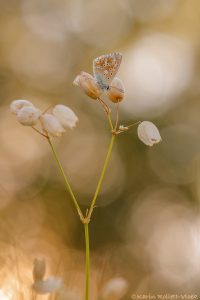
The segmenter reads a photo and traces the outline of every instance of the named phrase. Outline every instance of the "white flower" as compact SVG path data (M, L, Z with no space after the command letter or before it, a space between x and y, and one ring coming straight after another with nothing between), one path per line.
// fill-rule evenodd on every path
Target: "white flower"
M106 93L109 98L112 102L117 103L123 100L124 96L125 89L122 80L117 77L115 77L111 83L109 88L107 92Z
M18 112L22 107L27 106L33 106L33 105L30 101L26 100L16 100L12 101L10 105L10 109L12 113L13 114L17 115Z
M65 130L60 123L56 117L51 114L46 113L46 114L41 115L40 119L43 129L49 134L55 137L58 137L62 135L65 131Z
M46 269L46 263L44 259L42 258L35 258L34 261L33 275L34 281L38 280L42 280L44 277Z
M102 291L101 296L103 300L118 300L124 297L127 292L128 288L128 283L125 279L121 277L117 277L110 280L105 286Z
M33 285L32 286L34 291L38 294L46 294L54 292L60 288L61 288L62 282L63 281L59 278L55 277L49 277L48 279L44 280L39 280L35 281Z
M78 86L91 98L95 100L96 99L100 97L102 93L102 91L99 86L96 82L93 76L90 74L82 71L79 75L77 75L73 82L73 85Z
M77 121L78 123L78 118L72 110L68 107L64 105L59 104L54 107L53 112L54 115L59 121L64 128L71 128L71 129L76 126Z
M17 116L17 120L23 125L28 126L32 126L36 125L41 114L41 111L35 107L33 106L24 106L18 111Z
M147 121L144 121L140 123L137 129L138 136L141 141L145 144L149 146L153 146L155 144L159 143L162 139L160 135L159 131L155 125L151 122Z

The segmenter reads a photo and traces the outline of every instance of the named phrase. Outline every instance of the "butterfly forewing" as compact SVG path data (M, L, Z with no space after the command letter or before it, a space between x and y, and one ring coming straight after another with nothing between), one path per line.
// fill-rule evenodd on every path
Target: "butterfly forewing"
M114 53L103 55L98 57L94 59L93 64L93 70L94 76L99 86L103 89L108 89L109 87L109 85L112 80L116 75L118 70L121 63L122 58L122 54L117 52L114 52Z

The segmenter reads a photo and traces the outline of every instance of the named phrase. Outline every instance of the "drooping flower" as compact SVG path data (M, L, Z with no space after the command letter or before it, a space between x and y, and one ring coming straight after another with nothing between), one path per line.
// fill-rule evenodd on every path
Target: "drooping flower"
M57 137L61 136L65 131L65 130L57 118L51 114L47 113L41 115L40 119L42 126L42 127L48 134L52 136Z
M122 80L117 77L115 77L111 83L109 88L106 92L107 95L110 100L115 103L121 102L123 100L125 91L124 85L122 81Z
M64 105L60 104L54 107L53 112L54 115L59 121L63 127L64 128L71 128L71 129L76 126L77 121L78 123L78 118L72 110L68 107Z
M33 105L30 101L26 100L15 100L11 102L10 107L11 113L17 115L17 114L22 107L27 106L33 106Z
M82 71L79 75L78 74L73 82L73 83L75 86L79 86L89 97L95 100L96 99L100 97L102 93L102 91L98 84L96 82L93 76L88 73Z
M37 124L38 120L41 115L41 111L37 108L33 106L23 106L17 113L17 119L22 125L27 126L33 126Z
M138 136L141 141L145 144L149 146L153 146L155 144L159 143L162 139L159 132L158 128L151 122L147 121L144 121L140 123L137 129Z

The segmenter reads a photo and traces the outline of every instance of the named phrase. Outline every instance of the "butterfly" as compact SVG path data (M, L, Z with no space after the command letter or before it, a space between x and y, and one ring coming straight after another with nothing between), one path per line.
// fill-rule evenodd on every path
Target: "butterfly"
M122 54L118 52L102 55L98 57L93 60L93 74L96 81L99 87L103 90L109 90L110 86L110 84L116 75L121 63L122 59Z

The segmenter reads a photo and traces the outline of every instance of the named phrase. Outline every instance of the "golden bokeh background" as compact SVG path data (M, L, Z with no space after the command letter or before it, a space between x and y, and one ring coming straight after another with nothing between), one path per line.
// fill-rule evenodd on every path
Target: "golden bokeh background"
M17 99L27 99L43 110L52 105L62 103L72 108L79 118L78 126L54 142L59 155L78 200L84 211L90 202L95 190L109 143L109 127L103 111L97 102L89 99L81 90L71 85L75 77L81 70L92 73L92 60L99 55L116 51L123 52L123 59L118 75L123 81L126 89L125 98L120 107L120 124L124 125L140 120L149 120L154 122L160 130L163 142L151 148L146 147L137 138L136 127L118 137L116 142L90 227L91 251L91 296L93 300L98 299L99 291L105 282L112 277L123 276L129 283L129 290L126 299L130 299L132 294L159 293L187 293L200 294L200 217L199 212L200 188L200 2L196 0L59 0L13 0L0 2L0 104L0 246L0 288L6 292L18 289L24 294L31 284L33 259L39 255L46 258L50 274L58 274L69 288L77 290L82 300L84 285L84 232L72 204L47 143L43 138L29 128L19 125L9 111L10 101ZM114 118L116 109L111 104Z

